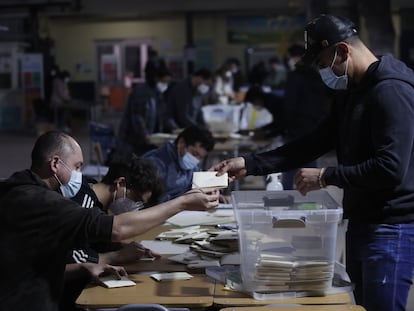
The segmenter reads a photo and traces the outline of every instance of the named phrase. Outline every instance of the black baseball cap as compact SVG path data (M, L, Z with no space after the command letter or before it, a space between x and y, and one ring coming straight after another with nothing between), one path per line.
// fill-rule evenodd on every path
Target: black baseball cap
M305 48L305 53L301 60L306 64L310 64L314 62L316 58L322 50L346 39L350 37L358 35L358 32L353 22L344 17L335 16L324 14L322 14L308 23L304 30Z

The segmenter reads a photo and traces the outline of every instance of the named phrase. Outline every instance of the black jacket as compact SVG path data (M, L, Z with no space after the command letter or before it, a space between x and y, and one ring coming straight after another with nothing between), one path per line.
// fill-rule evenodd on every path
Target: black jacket
M0 204L2 219L2 224L0 228L0 265L3 270L0 282L0 310L25 310L42 311L57 310L58 302L62 288L66 256L69 250L76 247L85 247L89 241L111 240L113 217L105 215L99 208L84 209L76 203L63 197L60 193L51 190L36 174L29 170L25 170L14 174L8 179L0 183Z
M252 154L245 157L248 174L259 175L292 169L315 159L335 148L339 166L327 168L324 177L327 184L344 188L343 204L345 217L353 221L373 223L396 223L414 221L414 74L406 65L387 54L378 61L372 64L358 85L351 85L347 91L339 92L330 115L311 133L280 148L261 154Z

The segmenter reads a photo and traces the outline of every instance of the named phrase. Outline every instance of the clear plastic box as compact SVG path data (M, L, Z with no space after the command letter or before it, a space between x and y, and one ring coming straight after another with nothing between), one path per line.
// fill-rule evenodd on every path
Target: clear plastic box
M293 189L292 191L232 191L232 202L239 227L239 237L241 261L241 276L244 289L260 299L265 299L267 294L273 299L278 292L284 297L290 293L295 296L307 294L323 293L331 288L334 268L336 243L338 222L342 219L342 209L339 205L326 191L321 190L309 192L305 197Z

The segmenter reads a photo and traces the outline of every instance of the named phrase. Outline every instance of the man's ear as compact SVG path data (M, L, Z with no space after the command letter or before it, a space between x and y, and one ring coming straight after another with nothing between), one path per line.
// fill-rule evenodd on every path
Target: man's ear
M126 185L126 181L125 177L118 177L118 178L114 180L115 189L117 190L121 187L125 187Z
M50 161L49 166L52 172L56 173L58 164L59 162L59 158L60 160L59 156L56 155L51 157L53 158Z
M177 140L177 149L179 156L182 156L184 153L185 147L186 149L186 144L184 139L185 138L181 137Z
M348 58L350 49L348 44L344 42L339 42L336 47L337 49L337 59L338 59L340 63L345 62Z

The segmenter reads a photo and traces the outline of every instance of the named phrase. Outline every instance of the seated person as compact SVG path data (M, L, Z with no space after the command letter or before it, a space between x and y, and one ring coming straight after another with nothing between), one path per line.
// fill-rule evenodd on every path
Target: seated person
M146 204L154 204L162 193L161 183L155 168L149 160L134 158L128 161L122 160L110 164L108 172L100 182L82 176L82 184L79 190L72 199L84 208L98 207L103 210L118 214L142 208ZM94 279L94 271L107 265L122 265L134 262L146 254L155 257L160 256L147 250L135 241L127 244L121 243L93 243L89 248L72 250L68 255L66 267L66 273L69 277L65 277L64 291L60 304L61 311L75 310L74 302L86 284L90 281L90 276L84 272L89 272Z
M110 164L108 172L103 178L101 182L97 182L83 177L81 188L72 199L83 207L86 208L98 207L104 211L114 214L118 214L134 210L138 210L146 205L152 205L156 203L163 192L162 183L153 164L148 160L134 157L130 160L119 160ZM72 252L70 262L76 263L83 262L95 262L111 264L125 264L137 260L136 247L134 243L126 244L121 250L121 245L112 243L109 245L95 245L91 249L85 250L75 250ZM101 255L96 251L102 251Z
M192 188L192 180L193 172L201 170L199 164L214 147L215 141L210 131L196 126L190 126L182 131L174 141L170 141L158 148L145 153L143 157L152 161L155 165L160 176L164 183L165 194L160 200L164 202L177 197Z
M264 91L261 86L255 86L250 87L245 96L245 102L247 103L241 113L240 128L240 133L245 134L253 131L254 136L253 138L259 139L275 137L283 133L284 125L282 99L273 93Z

